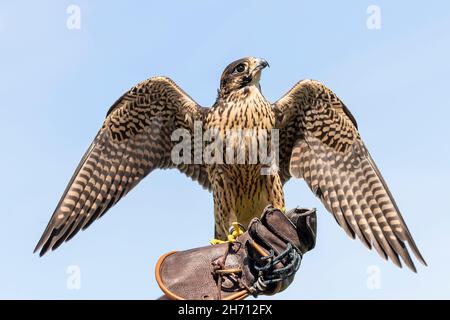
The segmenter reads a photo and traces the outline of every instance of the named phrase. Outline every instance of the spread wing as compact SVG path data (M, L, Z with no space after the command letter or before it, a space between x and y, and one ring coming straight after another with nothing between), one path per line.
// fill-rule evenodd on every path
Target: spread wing
M406 246L406 242L419 260L426 265L379 170L375 164L358 132L356 121L346 107L332 91L317 81L305 80L298 83L282 98L273 105L277 118L277 126L280 130L280 173L284 183L291 177L303 178L311 189L321 200L328 211L332 213L338 223L350 237L355 238L355 234L368 248L374 247L384 259L390 258L396 265L401 267L401 260L414 271L416 270Z
M194 121L202 119L208 109L199 106L170 79L163 77L155 77L138 84L117 100L109 110L103 125L77 167L52 216L35 250L40 250L41 256L51 249L55 249L65 241L69 240L81 229L85 229L95 220L104 214L147 175L156 168L176 168L198 182L205 188L211 189L205 167L197 164L190 164L175 165L171 159L171 151L174 144L179 141L172 142L171 135L175 129L187 130L189 134L193 132Z

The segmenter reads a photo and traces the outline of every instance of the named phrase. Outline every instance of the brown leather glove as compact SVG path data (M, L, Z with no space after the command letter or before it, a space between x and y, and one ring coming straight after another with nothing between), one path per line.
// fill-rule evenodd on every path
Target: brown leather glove
M269 205L264 211L260 220L256 218L251 221L246 232L237 237L236 241L177 252L170 252L160 257L157 263L155 272L157 283L168 298L180 300L189 299L203 300L218 299L228 300L243 299L249 295L257 296L258 294L271 295L284 290L292 281L301 261L303 254L315 247L316 231L316 209L304 209L298 208L291 210L285 214Z

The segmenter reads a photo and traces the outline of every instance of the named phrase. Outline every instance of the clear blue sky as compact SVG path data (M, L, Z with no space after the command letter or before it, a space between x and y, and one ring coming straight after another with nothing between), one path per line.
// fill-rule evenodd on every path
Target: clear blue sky
M301 78L315 78L334 90L349 107L358 121L361 133L396 198L408 225L429 264L428 269L418 265L418 275L382 261L375 252L368 252L359 242L350 240L301 181L290 181L286 186L287 206L316 206L319 211L318 242L315 250L306 256L293 284L273 299L344 298L450 298L450 216L449 207L450 155L449 132L450 102L449 85L450 63L450 5L448 1L435 1L425 4L413 4L408 1L266 1L127 1L71 1L3 1L0 5L0 110L1 123L0 244L0 298L126 298L153 299L160 294L153 275L154 264L160 255L174 249L180 250L207 244L213 232L212 196L177 171L155 171L105 216L56 251L40 259L32 251L79 160L99 128L110 105L135 83L155 75L166 75L172 78L200 104L208 106L214 102L222 69L234 59L249 55L264 57L272 67L264 71L261 84L266 97L274 102ZM69 30L66 26L67 8L72 3L81 8L81 30ZM373 3L381 8L381 30L368 30L366 8ZM80 289L67 289L68 266L78 266L81 276ZM377 287L369 286L373 269L379 281Z

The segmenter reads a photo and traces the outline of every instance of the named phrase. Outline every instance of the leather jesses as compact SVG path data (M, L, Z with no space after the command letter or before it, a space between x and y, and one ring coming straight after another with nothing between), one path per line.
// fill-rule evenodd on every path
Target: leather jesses
M169 252L160 257L157 263L155 273L157 283L168 299L183 300L188 299L203 300L219 299L226 300L234 300L243 299L250 295L258 296L258 294L271 295L284 290L293 280L304 253L310 250L315 246L316 234L316 210L297 208L284 213L269 205L264 211L260 219L254 218L250 223L246 232L237 237L236 241L220 244L206 246L189 250Z

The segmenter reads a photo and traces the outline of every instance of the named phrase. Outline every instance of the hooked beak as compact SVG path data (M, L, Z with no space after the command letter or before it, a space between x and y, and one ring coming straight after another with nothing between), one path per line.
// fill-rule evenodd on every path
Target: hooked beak
M259 58L257 59L256 60L256 66L254 68L254 72L259 71L267 67L270 67L268 62L264 59Z
M269 66L268 62L264 59L258 58L256 58L255 63L255 65L252 70L250 80L251 78L251 83L257 85L260 90L259 80L260 82L261 74L261 70Z

